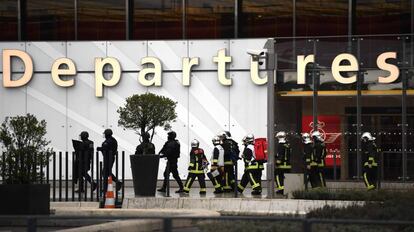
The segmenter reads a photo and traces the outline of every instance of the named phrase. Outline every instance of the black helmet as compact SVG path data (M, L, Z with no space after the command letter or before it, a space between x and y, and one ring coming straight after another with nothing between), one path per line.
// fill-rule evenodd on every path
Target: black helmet
M175 139L176 137L176 132L172 131L168 132L168 138L171 139Z
M106 129L104 132L105 137L108 137L113 135L113 133L111 129Z
M81 140L85 140L88 139L89 135L88 132L84 131L83 130L80 134L80 136Z
M150 134L148 132L144 132L146 133L142 134L142 137L143 141L149 141L150 137Z
M229 131L225 131L226 137L230 139L231 139L231 133Z

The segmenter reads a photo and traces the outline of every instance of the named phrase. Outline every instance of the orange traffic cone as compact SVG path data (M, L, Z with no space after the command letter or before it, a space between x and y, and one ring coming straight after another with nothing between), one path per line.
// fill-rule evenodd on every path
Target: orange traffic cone
M112 177L110 175L108 178L108 182L107 191L105 197L105 203L104 208L115 208L115 204L114 193Z

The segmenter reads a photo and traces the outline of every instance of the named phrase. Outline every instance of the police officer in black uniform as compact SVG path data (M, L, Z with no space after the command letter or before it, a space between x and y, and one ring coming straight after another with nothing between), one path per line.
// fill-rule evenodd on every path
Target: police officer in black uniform
M76 157L75 164L75 171L78 171L75 175L76 179L80 180L79 181L79 189L75 192L83 192L84 190L84 179L91 184L92 192L96 189L97 185L96 184L88 173L91 167L91 163L94 152L94 144L90 139L89 141L89 136L88 132L84 131L82 131L79 136L82 142L81 143L75 152L75 159Z
M183 185L178 172L178 165L177 163L180 156L180 144L178 140L176 140L176 132L172 131L168 133L168 139L159 153L160 155L161 153L160 158L167 158L167 163L166 168L164 174L164 180L163 185L158 191L162 192L166 192L167 182L168 177L170 173L172 173L174 178L177 182L180 189L175 192L178 193L182 193L184 192Z
M148 132L145 132L142 136L143 141L142 142L141 144L137 146L135 153L136 155L151 154L155 154L155 148L154 144L149 141L150 137L150 136Z
M107 190L108 184L108 177L111 176L113 181L116 183L116 190L118 191L122 188L122 184L112 172L112 168L114 163L117 156L118 149L118 145L117 140L113 137L113 133L111 129L106 129L104 132L105 140L102 144L101 147L98 147L97 150L102 152L103 158L103 176L104 184L103 189L104 197Z

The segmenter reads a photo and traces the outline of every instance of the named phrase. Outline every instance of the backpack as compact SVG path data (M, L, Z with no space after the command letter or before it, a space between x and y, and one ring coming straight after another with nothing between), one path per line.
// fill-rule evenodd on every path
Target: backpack
M256 158L255 160L258 161L264 161L266 162L268 157L267 154L267 139L265 138L256 138L254 141L254 150Z

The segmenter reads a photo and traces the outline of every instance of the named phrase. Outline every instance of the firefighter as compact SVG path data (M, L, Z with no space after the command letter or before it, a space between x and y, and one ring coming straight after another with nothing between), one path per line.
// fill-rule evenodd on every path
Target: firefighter
M254 195L261 195L261 185L259 180L261 171L259 167L259 163L256 159L256 156L254 150L254 134L249 134L243 138L242 142L245 147L243 151L242 157L245 165L244 173L241 180L239 186L238 184L237 189L240 193L244 193L243 192L249 182L250 182L253 190L251 194Z
M176 140L176 134L173 130L168 133L167 141L159 153L160 155L161 153L160 158L165 158L167 159L167 163L166 168L164 172L164 181L162 187L156 191L162 192L166 192L166 188L169 175L172 173L174 178L178 184L179 188L180 189L176 191L176 193L180 193L184 192L183 185L178 172L178 159L180 156L180 144L178 140Z
M230 192L234 191L235 185L235 165L237 165L237 161L239 160L239 156L240 150L239 150L237 142L234 141L231 137L231 135L229 131L224 131L220 133L224 150L224 165L223 188L224 192Z
M367 188L367 190L371 190L376 189L377 183L378 157L379 149L378 149L376 144L375 143L375 137L374 137L368 132L364 132L361 137L362 144L363 164L363 174L364 182Z
M79 136L81 141L80 145L76 151L75 169L78 172L74 174L74 176L79 178L73 178L75 179L79 179L79 189L74 192L84 192L84 180L85 180L91 184L92 191L95 191L97 187L97 184L93 181L91 177L88 173L91 167L92 158L94 153L94 145L93 141L89 140L89 136L88 132L84 131L82 131Z
M212 182L215 189L214 194L219 194L223 192L222 183L222 176L224 172L224 150L221 144L221 141L219 136L215 136L212 140L212 142L214 146L213 153L211 159L211 169L209 173L207 175Z
M285 173L289 173L291 168L290 155L291 157L291 148L289 143L286 138L286 133L283 131L279 131L276 135L278 141L277 152L275 155L275 172L276 190L277 194L282 194L283 196L284 190L284 183Z
M184 192L188 194L192 185L196 178L198 179L200 187L200 195L204 195L206 194L206 190L205 177L204 169L208 167L208 163L203 149L199 148L199 141L195 139L191 142L190 162L188 168L189 172L184 188Z
M122 184L112 172L112 168L114 163L117 156L118 150L117 151L118 145L117 140L113 137L113 133L111 129L106 129L104 132L105 141L102 143L101 147L98 147L97 150L102 152L103 156L103 178L104 182L103 189L104 197L107 190L108 181L108 177L111 176L113 181L116 183L116 190L118 191L122 188Z
M303 148L303 152L306 168L307 178L310 182L311 183L311 187L314 188L321 187L321 186L318 174L318 166L314 155L313 144L310 136L309 133L303 133L302 136Z
M317 170L321 187L326 187L326 183L324 171L325 167L325 158L327 153L326 148L322 134L318 131L313 131L312 136L314 144L314 153L317 164Z

